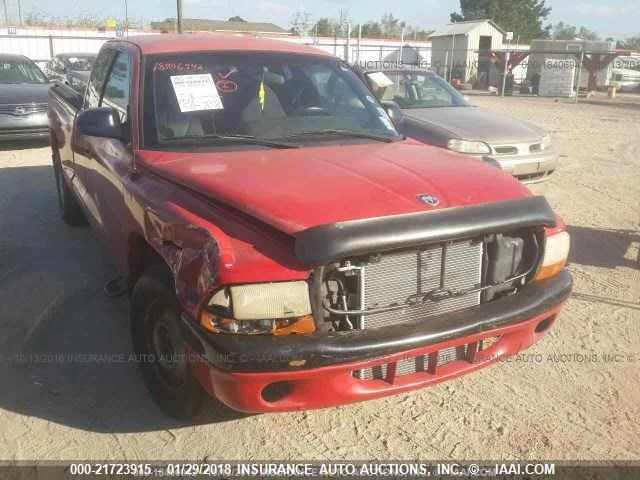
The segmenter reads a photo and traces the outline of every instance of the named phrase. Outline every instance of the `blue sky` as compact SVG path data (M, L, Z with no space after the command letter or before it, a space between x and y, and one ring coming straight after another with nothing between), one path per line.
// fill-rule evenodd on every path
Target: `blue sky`
M288 29L295 12L305 10L314 19L327 16L336 17L342 8L354 22L363 22L371 19L378 20L385 12L391 12L394 16L425 29L437 29L449 21L449 13L458 9L459 4L457 0L376 0L354 0L347 2L328 0L183 0L185 17L225 19L237 14L250 21L270 21ZM579 0L575 1L547 0L547 4L552 7L551 22L561 21L595 30L603 37L623 38L640 34L640 0ZM124 17L124 0L22 0L22 12L37 11L56 16L65 16L71 12L92 14L101 17ZM128 0L130 17L145 22L175 16L175 0ZM15 12L17 0L7 0L11 12Z

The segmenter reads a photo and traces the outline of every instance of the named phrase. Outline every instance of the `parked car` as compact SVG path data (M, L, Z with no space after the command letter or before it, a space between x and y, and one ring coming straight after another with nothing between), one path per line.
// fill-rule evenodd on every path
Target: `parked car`
M629 92L640 91L640 71L631 69L619 68L614 68L612 71L612 78L611 85L616 87L619 92Z
M27 139L47 138L49 134L47 111L47 92L51 85L46 77L36 64L25 56L8 54L0 54L0 140L9 141Z
M471 105L464 96L433 71L407 68L394 70L360 70L360 74L382 102L395 102L401 110L400 118L396 119L398 127L404 134L420 141L465 154L493 159L507 172L526 182L545 180L557 167L559 154L552 145L549 133L536 125Z
M95 53L62 53L53 57L47 64L46 71L49 78L66 83L79 92L83 92L88 82L91 69L96 57Z
M107 41L95 61L82 110L78 96L66 85L52 87L49 103L53 163L62 218L72 225L86 218L106 244L130 289L131 332L143 377L156 402L170 414L184 419L197 414L206 391L237 411L264 412L319 408L404 392L468 373L530 346L550 329L571 289L571 278L565 267L570 237L543 197L534 196L523 184L491 165L400 136L382 107L347 64L312 47L259 38L194 35L159 35Z

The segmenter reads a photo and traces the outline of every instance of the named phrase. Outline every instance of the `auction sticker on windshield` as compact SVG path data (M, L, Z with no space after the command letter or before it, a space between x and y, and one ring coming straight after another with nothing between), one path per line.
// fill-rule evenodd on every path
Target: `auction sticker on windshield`
M218 91L215 85L211 74L195 74L193 75L179 75L170 77L172 84L179 106L181 112L189 112L207 110L218 110L224 108Z

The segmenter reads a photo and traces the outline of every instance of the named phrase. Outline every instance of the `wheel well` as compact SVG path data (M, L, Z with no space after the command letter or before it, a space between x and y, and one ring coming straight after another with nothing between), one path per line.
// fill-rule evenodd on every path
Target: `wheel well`
M171 270L164 259L146 240L142 235L136 234L131 234L129 240L129 245L128 264L129 268L128 283L131 290L143 272L152 266L159 265L166 268L167 272L172 275Z

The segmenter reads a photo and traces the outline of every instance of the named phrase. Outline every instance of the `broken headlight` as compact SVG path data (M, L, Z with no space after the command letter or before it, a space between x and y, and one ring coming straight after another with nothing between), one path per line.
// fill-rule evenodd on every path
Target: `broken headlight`
M224 287L216 291L201 314L199 323L206 329L214 333L245 334L263 334L284 335L292 333L310 333L315 331L315 322L311 313L308 285L305 281L269 283L238 285Z

